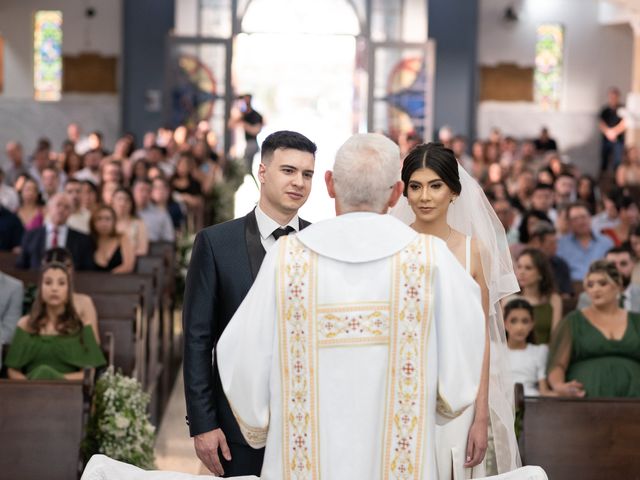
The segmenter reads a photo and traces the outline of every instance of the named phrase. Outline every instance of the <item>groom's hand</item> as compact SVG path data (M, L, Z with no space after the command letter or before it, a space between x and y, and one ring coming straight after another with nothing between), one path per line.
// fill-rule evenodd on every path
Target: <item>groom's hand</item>
M204 464L214 475L219 476L224 475L224 470L220 461L218 450L219 448L225 460L230 461L232 457L224 434L220 428L194 436L194 446L198 457Z

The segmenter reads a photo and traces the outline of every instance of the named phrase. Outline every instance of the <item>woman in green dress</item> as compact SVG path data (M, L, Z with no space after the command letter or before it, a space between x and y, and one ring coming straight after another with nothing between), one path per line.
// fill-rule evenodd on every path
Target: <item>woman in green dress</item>
M83 369L99 367L106 364L105 358L97 343L97 323L89 321L83 322L73 305L73 291L70 273L64 264L57 262L52 262L44 265L41 273L37 297L30 314L21 318L19 322L5 362L8 369L8 377L14 379L63 379L74 380L83 378Z
M619 307L619 298L622 288L622 278L613 263L599 259L591 265L584 282L585 290L591 299L592 305L581 310L576 310L563 319L557 329L551 346L548 367L548 381L551 387L558 395L574 397L640 397L640 314L629 312Z
M517 259L515 270L521 292L518 296L528 301L533 307L535 325L534 330L536 344L548 344L556 327L562 318L562 299L555 289L553 274L547 257L539 250L532 248L527 248L521 252Z

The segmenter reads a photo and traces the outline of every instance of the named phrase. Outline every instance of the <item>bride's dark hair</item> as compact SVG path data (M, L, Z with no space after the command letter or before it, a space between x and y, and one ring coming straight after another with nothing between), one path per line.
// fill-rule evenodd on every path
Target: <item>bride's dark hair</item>
M428 168L434 171L457 196L461 193L461 184L458 169L458 163L454 153L451 149L447 148L441 143L432 142L415 146L407 155L404 160L401 174L401 178L404 183L404 196L407 196L408 185L411 177L414 172L422 168Z

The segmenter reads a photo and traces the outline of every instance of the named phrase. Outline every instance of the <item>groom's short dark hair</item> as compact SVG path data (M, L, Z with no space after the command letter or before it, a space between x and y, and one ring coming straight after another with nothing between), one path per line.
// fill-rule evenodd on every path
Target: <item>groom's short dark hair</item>
M297 132L284 130L271 133L264 141L261 148L261 159L262 163L270 161L275 151L279 149L292 149L310 153L314 156L318 147L315 144L305 136Z

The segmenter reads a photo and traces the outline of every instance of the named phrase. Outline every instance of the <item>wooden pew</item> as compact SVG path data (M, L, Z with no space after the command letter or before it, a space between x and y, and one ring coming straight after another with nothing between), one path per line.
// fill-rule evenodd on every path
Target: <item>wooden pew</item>
M518 408L523 410L523 426L520 441L521 446L520 451L524 464L541 466L546 472L549 478L555 480L579 480L628 479L640 478L640 457L638 450L640 443L640 427L637 421L640 416L640 399L584 399L525 397L520 400Z
M92 386L92 379L87 369L83 381L28 381L0 380L0 478L14 480L70 480L80 478L80 446L88 419Z
M16 255L11 252L4 251L0 251L0 271L6 272L7 268L9 270L15 269L17 259L17 255Z

